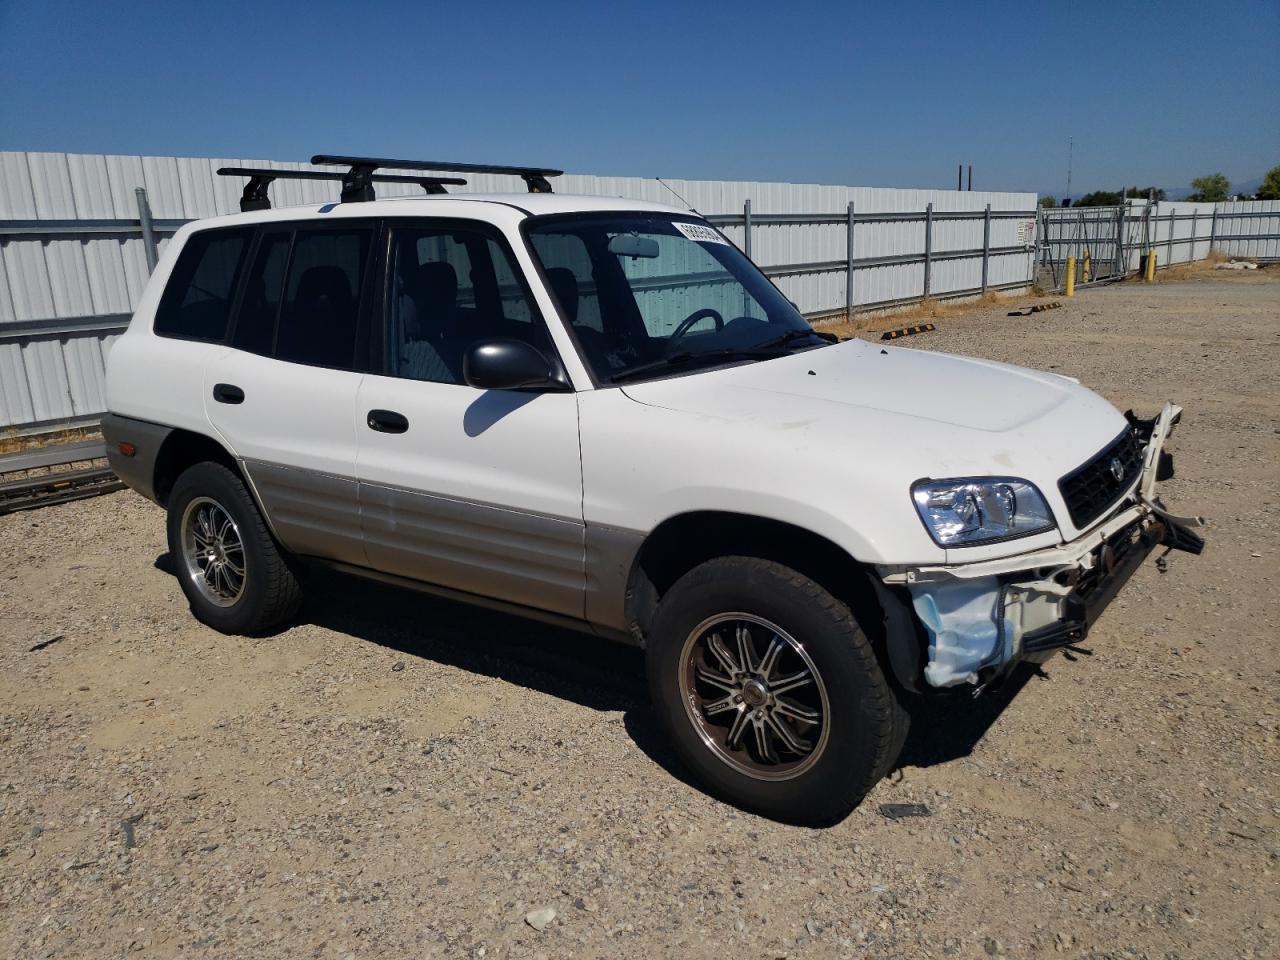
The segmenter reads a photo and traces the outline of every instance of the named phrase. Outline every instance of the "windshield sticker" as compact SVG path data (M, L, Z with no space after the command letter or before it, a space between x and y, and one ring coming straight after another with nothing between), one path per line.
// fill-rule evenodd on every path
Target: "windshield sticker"
M679 221L673 221L673 224L679 232L689 239L697 242L729 245L728 241L714 229L706 225Z

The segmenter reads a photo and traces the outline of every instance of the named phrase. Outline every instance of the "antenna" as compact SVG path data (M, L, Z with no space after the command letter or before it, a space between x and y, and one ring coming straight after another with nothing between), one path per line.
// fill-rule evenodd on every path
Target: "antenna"
M1068 159L1067 170L1066 191L1065 196L1069 198L1071 193L1072 170L1073 152L1073 138L1069 136Z

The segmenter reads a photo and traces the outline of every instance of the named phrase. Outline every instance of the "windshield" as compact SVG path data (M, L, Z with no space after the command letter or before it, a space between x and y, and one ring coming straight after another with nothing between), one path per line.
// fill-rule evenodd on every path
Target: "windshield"
M737 248L703 221L642 214L606 214L533 218L525 224L529 240L543 267L546 279L598 380L608 382L662 376L712 364L762 359L827 342L814 334L799 312Z

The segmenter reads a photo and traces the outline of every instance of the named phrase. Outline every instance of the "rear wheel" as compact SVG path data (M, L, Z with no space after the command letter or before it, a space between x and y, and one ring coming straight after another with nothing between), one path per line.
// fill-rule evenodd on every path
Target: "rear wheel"
M665 594L656 614L647 652L649 685L655 708L681 759L713 793L746 809L789 822L828 823L846 816L892 764L906 717L881 670L873 649L848 607L812 580L780 564L753 558L729 557L709 561L684 576Z
M256 505L241 479L223 464L204 461L189 468L179 476L168 498L168 544L182 589L196 618L223 633L250 634L267 630L294 615L300 603L301 590L289 559L272 537Z

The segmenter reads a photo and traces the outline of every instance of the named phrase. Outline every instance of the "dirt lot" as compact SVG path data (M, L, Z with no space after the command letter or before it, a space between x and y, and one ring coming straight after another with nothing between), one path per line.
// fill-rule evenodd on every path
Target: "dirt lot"
M782 826L728 809L687 784L657 737L643 696L640 653L488 613L336 577L318 586L298 625L268 639L224 638L194 623L168 570L161 512L130 492L0 518L0 938L14 957L922 957L1259 958L1279 956L1280 793L1277 789L1277 542L1280 537L1280 270L1146 286L1130 284L1083 292L1061 309L1017 319L989 306L908 344L1057 369L1146 414L1172 396L1188 409L1173 445L1180 475L1164 487L1171 506L1211 517L1205 556L1172 555L1164 574L1150 561L1101 622L1082 656L1058 659L992 698L936 702L918 711L901 770L841 825L822 831ZM877 808L898 801L927 803L931 816L891 822ZM541 907L557 914L540 932L524 918Z

